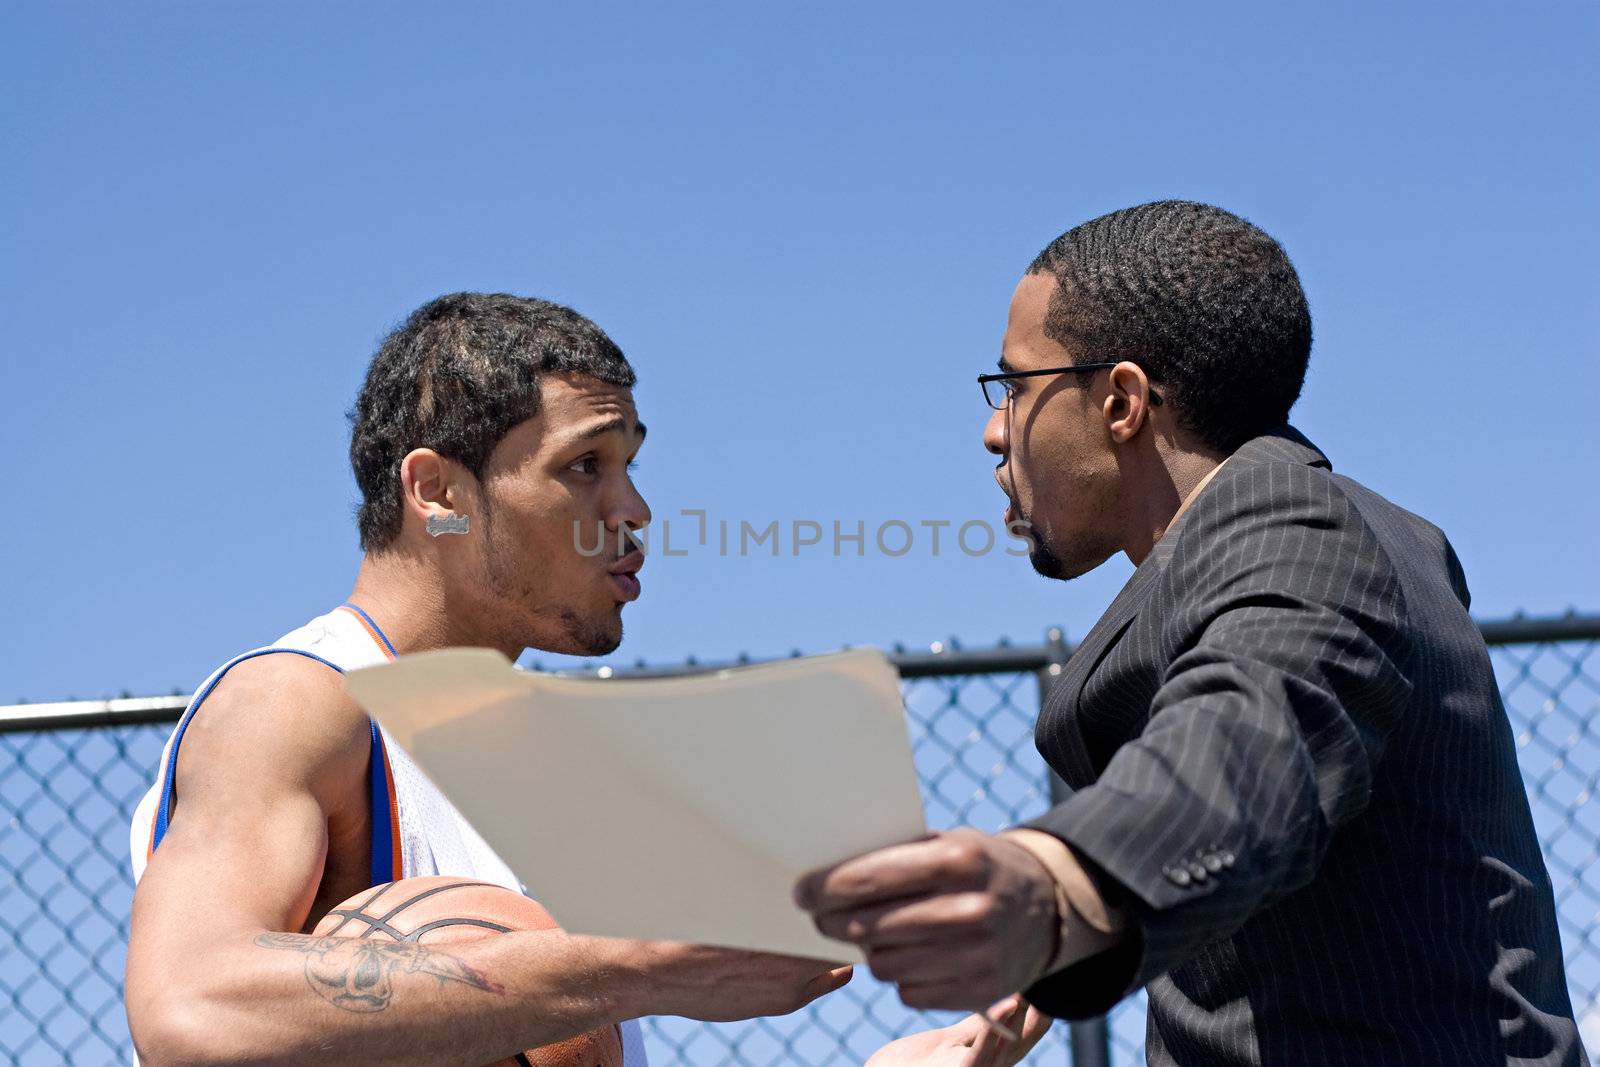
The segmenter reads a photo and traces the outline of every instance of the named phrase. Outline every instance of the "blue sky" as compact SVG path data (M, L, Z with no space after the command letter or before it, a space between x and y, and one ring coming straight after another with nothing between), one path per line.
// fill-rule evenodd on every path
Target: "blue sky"
M1010 290L1031 256L1059 231L1102 212L1165 195L1209 200L1249 217L1285 243L1309 291L1317 341L1297 423L1343 470L1444 527L1461 553L1481 616L1599 608L1597 453L1600 31L1592 4L1318 7L1013 4L735 5L234 5L10 5L0 16L0 406L13 505L1 539L0 702L189 690L216 664L340 602L358 564L344 418L378 338L416 305L445 290L506 290L569 302L608 329L640 370L640 412L652 428L638 477L659 518L702 507L712 519L867 524L867 555L654 556L619 661L760 656L857 644L1035 641L1051 623L1084 633L1129 573L1124 560L1070 585L1045 582L1016 558L916 547L898 559L872 551L869 533L885 520L1000 520L974 376L994 363Z

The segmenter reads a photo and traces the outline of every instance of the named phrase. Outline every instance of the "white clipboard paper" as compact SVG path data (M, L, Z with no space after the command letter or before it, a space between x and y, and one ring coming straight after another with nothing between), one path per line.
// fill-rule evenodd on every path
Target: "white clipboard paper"
M520 671L493 649L457 648L404 656L388 664L345 673L346 689L411 756L566 930L583 934L692 942L860 963L855 946L823 937L792 901L792 886L803 873L869 850L922 836L925 824L896 672L881 652L857 650L673 678L603 680Z

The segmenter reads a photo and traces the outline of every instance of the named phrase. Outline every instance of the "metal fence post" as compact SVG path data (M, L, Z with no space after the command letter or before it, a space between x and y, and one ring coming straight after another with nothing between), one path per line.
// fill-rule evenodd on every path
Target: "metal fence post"
M1109 1033L1106 1020L1104 1016L1093 1019L1069 1024L1070 1067L1110 1067ZM1061 628L1051 628L1046 635L1047 664L1037 672L1040 710L1042 711L1051 686L1064 669L1071 652L1066 643ZM1049 792L1052 805L1062 803L1071 791L1054 771L1049 770Z

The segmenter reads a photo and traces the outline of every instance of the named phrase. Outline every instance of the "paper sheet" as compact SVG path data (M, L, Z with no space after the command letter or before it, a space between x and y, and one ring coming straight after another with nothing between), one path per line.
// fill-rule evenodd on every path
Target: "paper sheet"
M594 680L518 671L492 649L445 649L345 674L346 689L418 763L564 928L574 933L686 941L859 963L855 946L822 937L792 901L792 887L802 873L868 850L922 835L925 824L895 670L880 652L860 650L668 679Z

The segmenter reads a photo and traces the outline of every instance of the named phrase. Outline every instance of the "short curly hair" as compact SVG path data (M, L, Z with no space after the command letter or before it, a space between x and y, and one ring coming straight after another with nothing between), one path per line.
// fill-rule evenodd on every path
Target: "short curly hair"
M1138 364L1170 395L1178 422L1208 447L1227 453L1251 438L1285 422L1304 385L1312 338L1310 312L1296 271L1280 244L1250 222L1215 206L1184 200L1159 200L1107 214L1068 230L1049 244L1030 264L1029 274L1052 274L1058 284L1046 314L1045 333L1084 361L1128 360Z
M598 326L572 309L547 301L504 294L462 292L441 296L416 310L380 343L349 419L352 425L350 459L362 497L356 514L362 550L378 551L392 544L402 529L401 459L414 448L430 448L480 476L491 451L514 426L538 413L541 374L549 372L577 372L613 385L632 387L637 378L622 352Z

